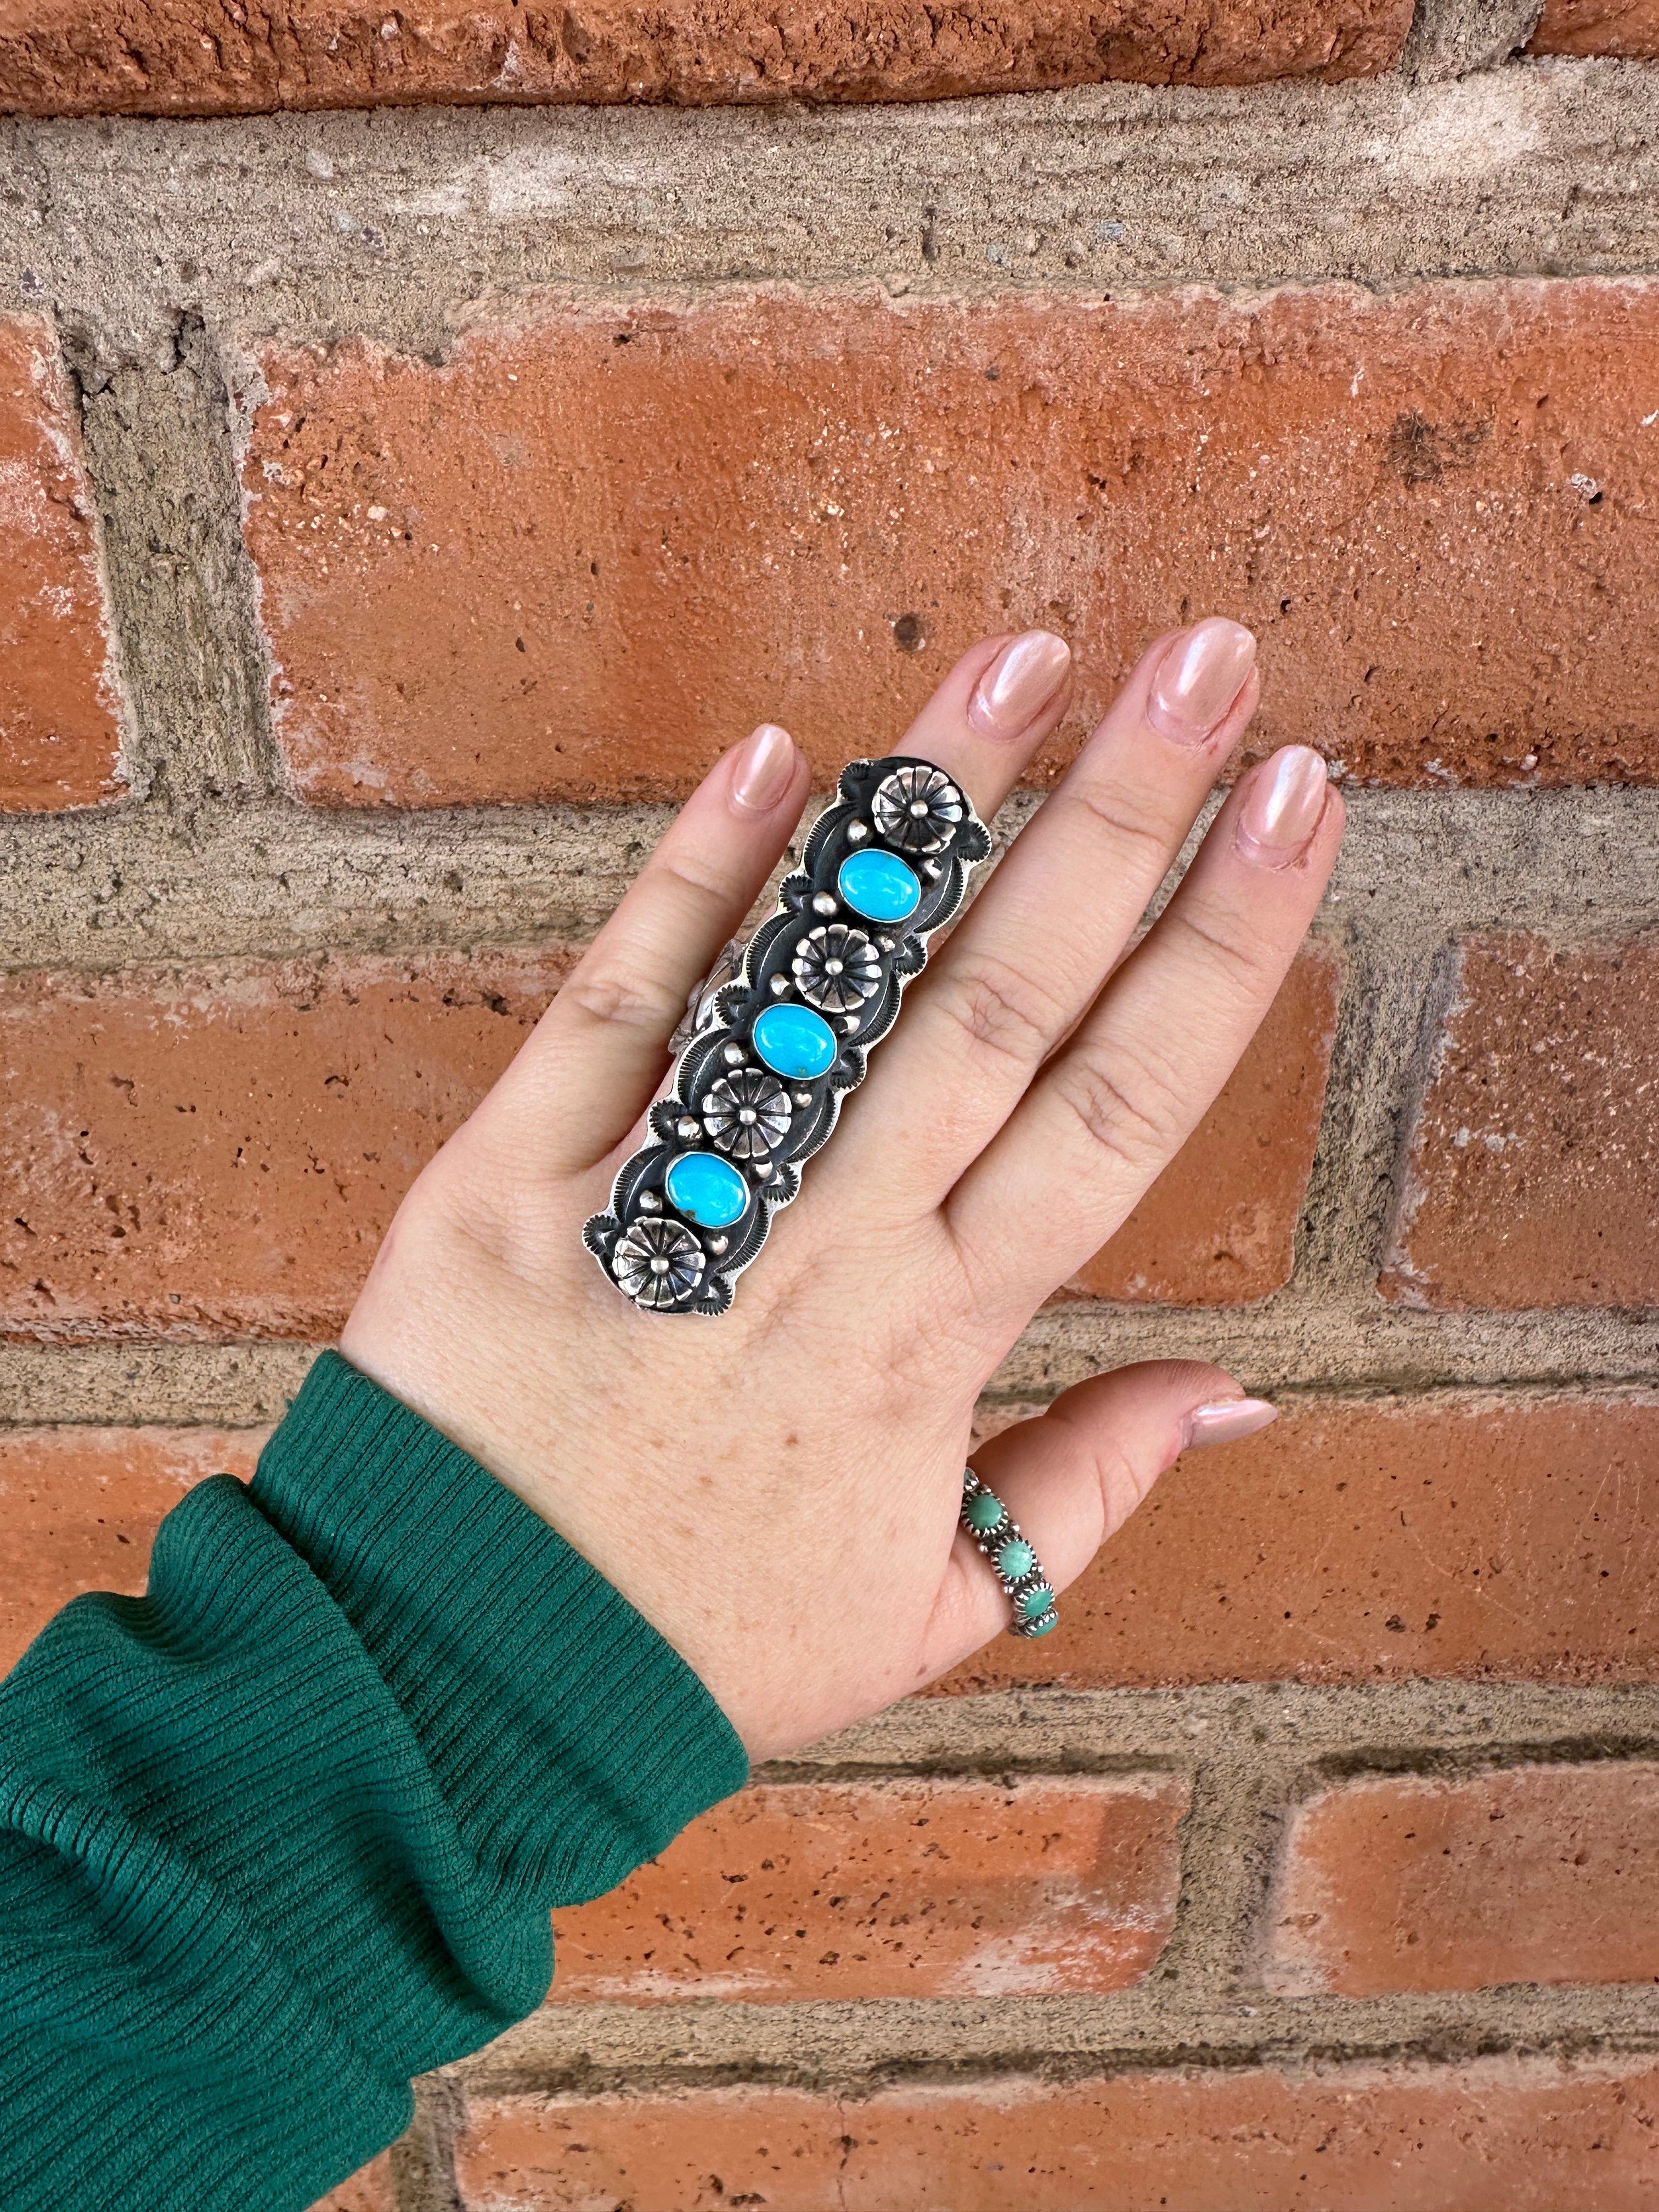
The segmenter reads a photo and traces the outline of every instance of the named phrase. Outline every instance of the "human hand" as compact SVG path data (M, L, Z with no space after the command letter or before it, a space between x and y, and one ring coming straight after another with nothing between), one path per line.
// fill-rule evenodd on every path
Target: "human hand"
M471 1452L601 1571L700 1674L757 1759L787 1752L927 1684L1007 1627L1009 1606L988 1566L957 1525L975 1401L1035 1309L1114 1233L1203 1116L1268 1006L1325 889L1343 812L1316 753L1287 747L1240 780L1160 920L1131 951L1139 921L1257 704L1253 640L1236 624L1212 619L1154 642L1073 765L907 993L902 1014L723 1317L655 1317L626 1302L583 1247L581 1231L641 1137L687 996L749 910L793 834L809 787L806 764L784 732L766 725L722 761L693 795L506 1074L405 1197L342 1338L344 1356ZM973 1465L1024 1528L1056 1590L1073 1581L1185 1443L1267 1419L1218 1369L1165 1361L1090 1380L977 1452ZM937 762L988 818L1065 713L1070 659L1060 640L1034 631L975 646L892 750Z

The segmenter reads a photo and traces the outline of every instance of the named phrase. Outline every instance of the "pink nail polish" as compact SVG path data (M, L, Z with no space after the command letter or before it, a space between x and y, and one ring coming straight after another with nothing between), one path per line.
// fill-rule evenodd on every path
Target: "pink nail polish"
M1018 737L1054 700L1069 671L1072 653L1065 639L1038 629L1020 635L1007 644L978 680L966 709L969 723L983 735L1005 739Z
M794 771L795 747L788 732L777 725L763 724L757 728L733 758L730 789L735 805L748 811L764 812L780 802L789 787Z
M1282 868L1300 856L1317 827L1326 804L1328 777L1324 758L1310 747L1292 744L1276 752L1255 771L1244 794L1237 821L1234 841L1243 858L1268 868Z
M1253 635L1241 625L1224 617L1209 617L1174 640L1156 672L1148 696L1145 718L1152 727L1176 743L1201 744L1224 720L1249 675L1255 660L1256 643Z
M1181 1449L1195 1449L1239 1440L1257 1432L1277 1419L1277 1408L1268 1401L1245 1397L1216 1402L1193 1409L1182 1422Z

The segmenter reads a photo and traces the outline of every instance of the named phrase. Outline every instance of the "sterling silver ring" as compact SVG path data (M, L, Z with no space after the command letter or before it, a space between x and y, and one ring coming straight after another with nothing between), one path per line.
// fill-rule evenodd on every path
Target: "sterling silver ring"
M693 996L670 1091L650 1109L651 1139L619 1171L608 1209L585 1224L583 1240L614 1285L642 1312L718 1315L730 1307L736 1278L761 1252L773 1213L799 1194L802 1164L830 1139L845 1094L864 1079L869 1052L896 1019L904 985L926 965L927 937L959 908L972 868L989 854L992 840L958 785L934 764L915 757L853 762L808 837L801 869L784 879L775 910L741 952L732 945Z
M1012 1607L1011 1634L1028 1639L1046 1636L1059 1625L1054 1594L1034 1550L999 1498L979 1480L971 1468L964 1469L961 1521L963 1528L990 1565Z

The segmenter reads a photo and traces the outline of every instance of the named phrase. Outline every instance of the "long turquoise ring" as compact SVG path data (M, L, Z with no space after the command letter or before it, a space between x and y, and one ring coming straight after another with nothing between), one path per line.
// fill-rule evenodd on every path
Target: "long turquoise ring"
M927 939L960 907L971 869L990 853L990 836L953 779L927 760L892 757L850 763L807 840L801 869L783 881L775 910L747 945L694 993L694 1028L677 1061L671 1091L650 1109L651 1139L619 1171L608 1209L586 1223L583 1240L616 1288L642 1312L718 1315L730 1307L736 1278L761 1252L773 1213L799 1194L802 1164L830 1139L844 1096L865 1078L868 1053L895 1022L905 983L926 965Z
M961 1523L992 1568L1012 1607L1011 1634L1029 1638L1046 1636L1059 1625L1054 1595L1033 1548L998 1497L982 1484L971 1469L964 1469Z

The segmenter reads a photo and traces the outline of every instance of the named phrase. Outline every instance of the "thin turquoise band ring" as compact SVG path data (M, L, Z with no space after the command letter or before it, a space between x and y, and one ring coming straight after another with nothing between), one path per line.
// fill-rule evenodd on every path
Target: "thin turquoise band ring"
M990 1565L1012 1607L1010 1633L1027 1639L1046 1636L1059 1625L1053 1591L1032 1548L1000 1498L968 1468L963 1473L961 1524Z
M957 783L937 765L915 757L853 762L806 841L801 868L784 879L776 908L740 954L732 946L693 997L690 1034L679 1053L670 1091L650 1109L650 1139L624 1164L614 1183L609 1210L587 1220L583 1240L615 1288L642 1313L720 1315L730 1306L736 1277L760 1255L773 1213L798 1195L803 1164L831 1137L844 1095L864 1079L869 1052L896 1020L904 985L926 965L927 937L959 909L971 870L990 854L991 837Z

